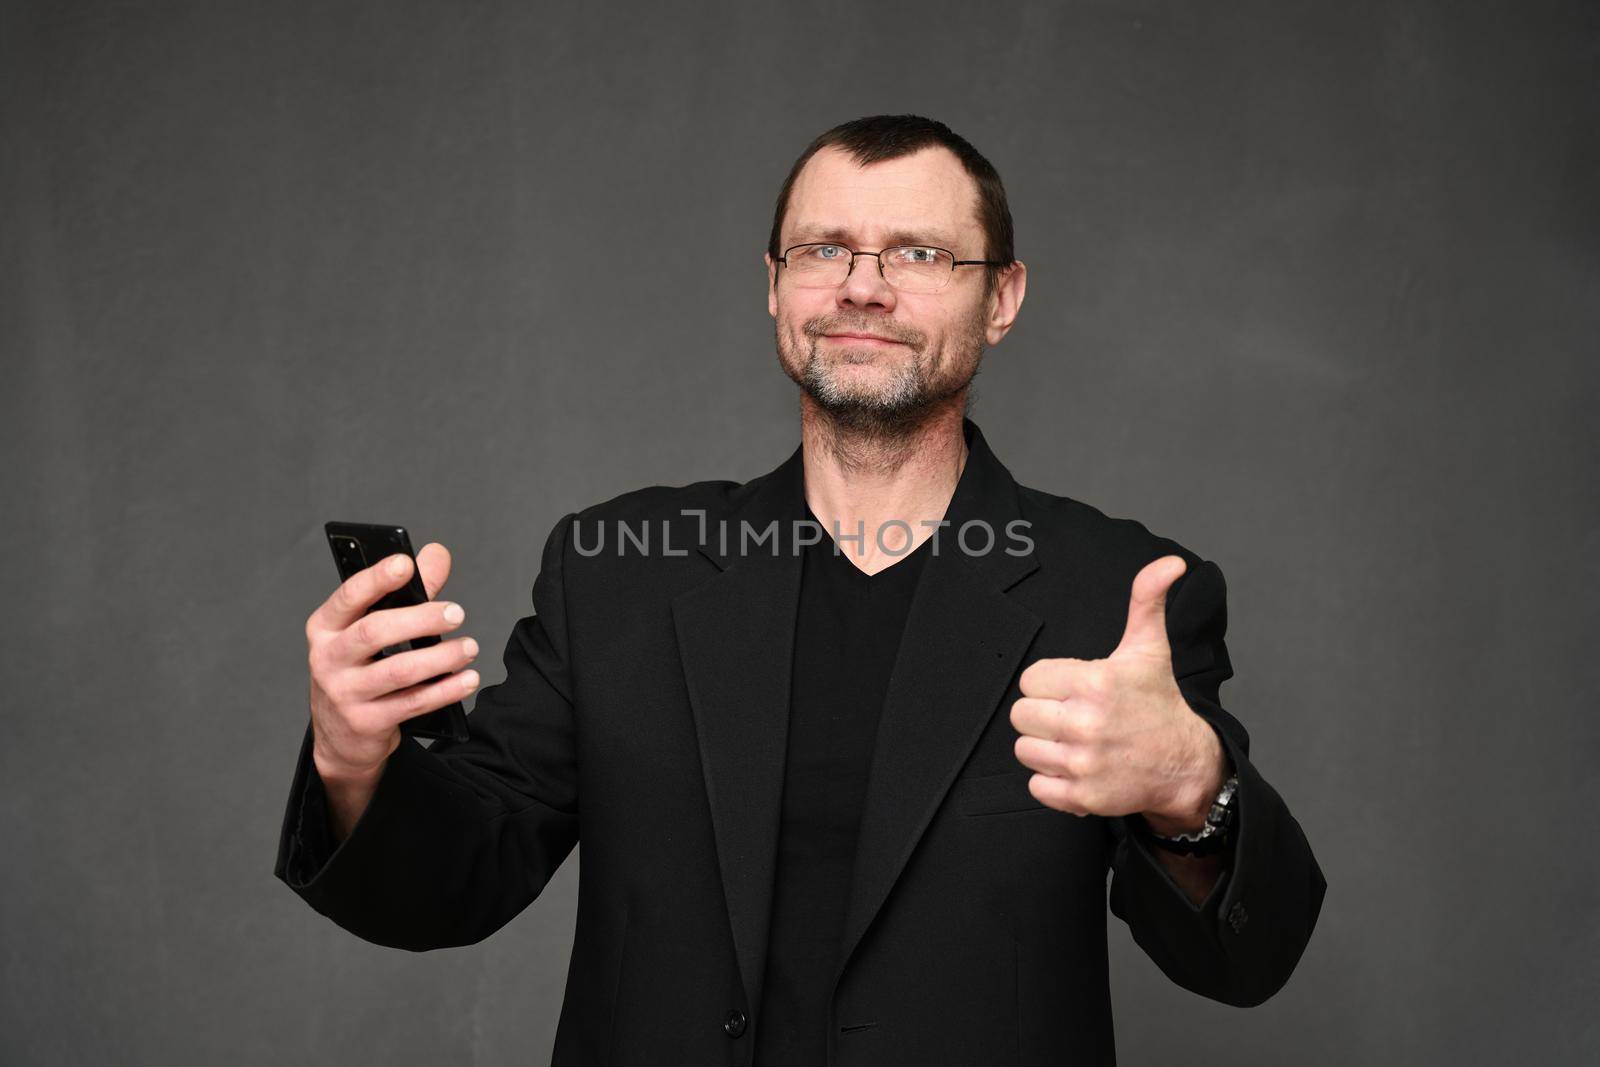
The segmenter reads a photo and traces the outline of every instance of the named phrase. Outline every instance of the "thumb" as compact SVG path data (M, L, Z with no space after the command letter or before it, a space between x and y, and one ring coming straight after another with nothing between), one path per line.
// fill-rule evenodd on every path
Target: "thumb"
M1135 651L1171 656L1166 633L1165 610L1169 588L1186 572L1187 563L1181 556L1169 555L1153 561L1140 570L1133 582L1125 631L1113 655Z
M416 562L429 601L435 599L449 577L452 559L448 550L440 543L430 542L416 553Z

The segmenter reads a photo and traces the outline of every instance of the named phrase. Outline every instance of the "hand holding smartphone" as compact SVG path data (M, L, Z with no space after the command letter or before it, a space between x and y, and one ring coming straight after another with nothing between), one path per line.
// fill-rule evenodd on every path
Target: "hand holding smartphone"
M403 554L413 560L407 582L385 594L365 610L365 615L431 603L406 530L403 526L329 521L324 528L341 580L346 582L364 570L395 555ZM463 741L469 737L466 711L459 699L400 721L399 730L403 735ZM421 654L439 645L441 638L435 632L420 632L416 627L435 628L441 624L428 613L411 613L422 616L411 622L409 636L372 653L377 659ZM448 670L417 681L407 688L421 688L450 678L452 672ZM428 653L428 659L439 659L439 653Z

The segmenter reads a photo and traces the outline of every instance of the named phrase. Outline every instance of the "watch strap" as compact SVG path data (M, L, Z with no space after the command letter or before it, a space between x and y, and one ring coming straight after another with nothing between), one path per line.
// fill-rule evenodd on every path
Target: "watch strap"
M1237 773L1230 773L1210 806L1203 826L1198 830L1169 836L1158 833L1141 814L1136 819L1145 836L1158 846L1170 852L1187 855L1210 855L1225 850L1231 842L1237 815L1235 800L1238 784Z

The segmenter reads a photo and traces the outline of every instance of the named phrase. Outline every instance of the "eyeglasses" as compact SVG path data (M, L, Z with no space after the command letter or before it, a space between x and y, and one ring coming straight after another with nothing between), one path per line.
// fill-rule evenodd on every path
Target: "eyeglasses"
M802 288L835 288L845 282L853 268L855 256L872 256L877 258L880 275L888 285L899 291L921 294L939 292L949 284L956 267L967 265L1002 266L999 261L977 260L957 260L949 250L930 246L896 246L877 252L855 251L835 243L808 243L791 247L777 260L789 270L795 286Z

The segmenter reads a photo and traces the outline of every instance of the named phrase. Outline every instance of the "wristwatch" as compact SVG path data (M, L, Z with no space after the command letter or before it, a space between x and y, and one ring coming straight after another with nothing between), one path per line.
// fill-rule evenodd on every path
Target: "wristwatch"
M1234 802L1238 784L1237 773L1230 773L1210 807L1203 827L1197 831L1171 836L1158 834L1140 814L1138 820L1147 837L1155 844L1168 851L1180 854L1199 856L1211 855L1226 849L1231 842L1237 818L1237 809Z

